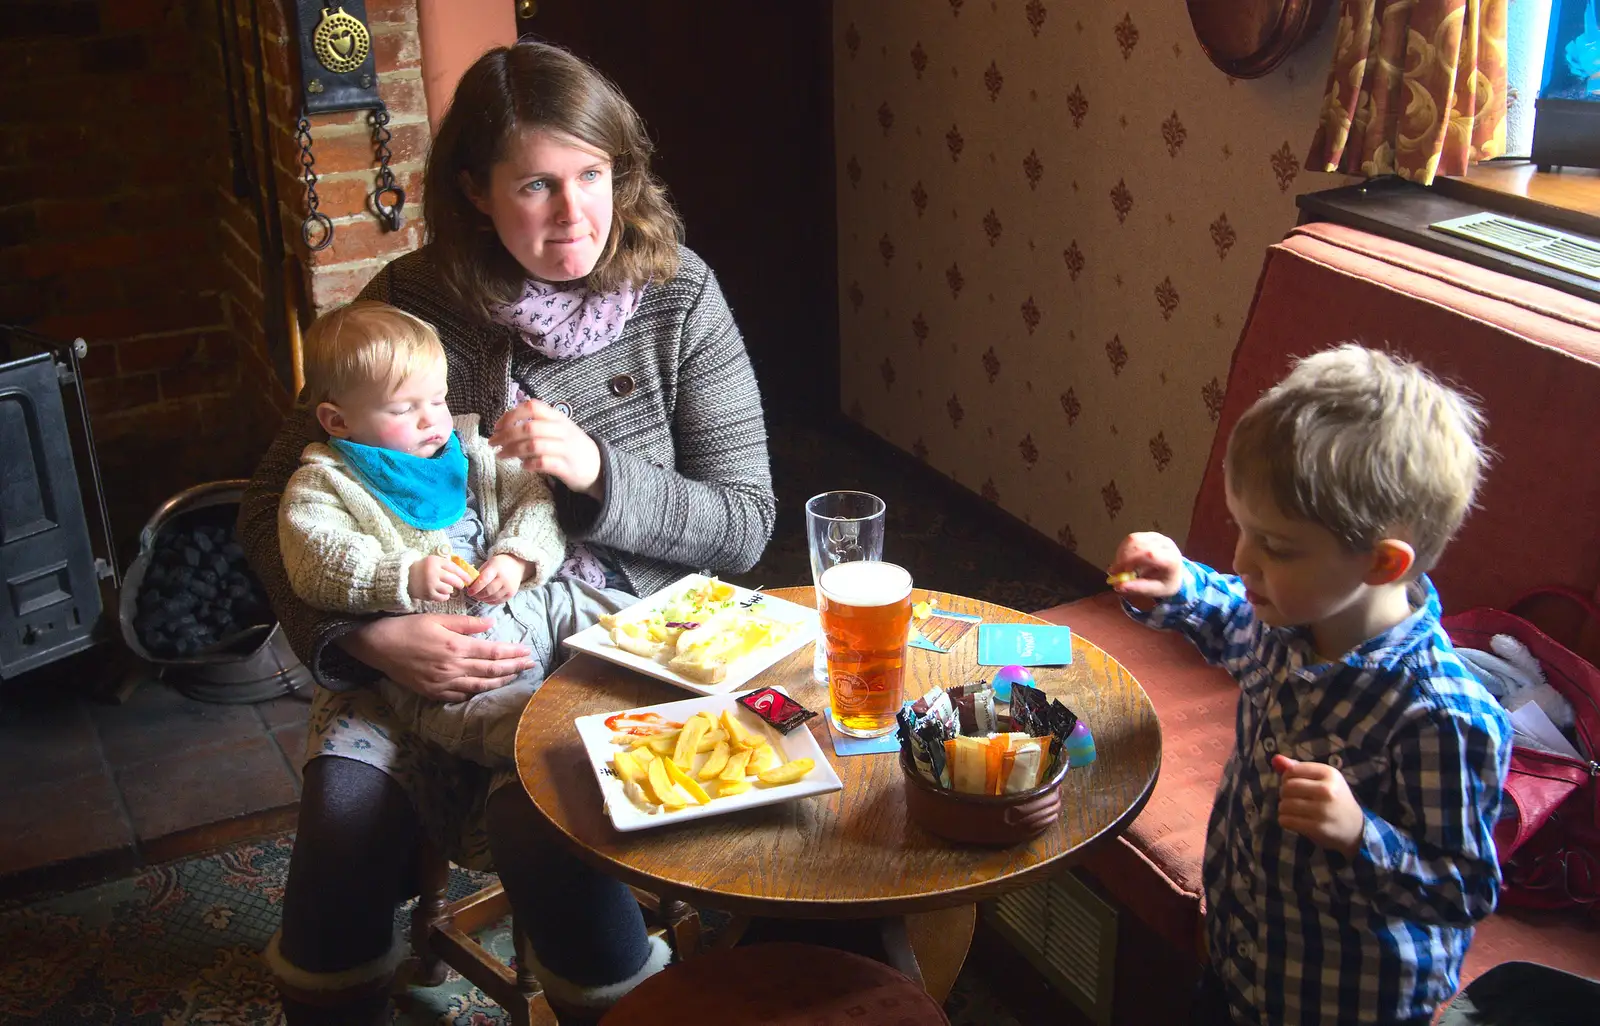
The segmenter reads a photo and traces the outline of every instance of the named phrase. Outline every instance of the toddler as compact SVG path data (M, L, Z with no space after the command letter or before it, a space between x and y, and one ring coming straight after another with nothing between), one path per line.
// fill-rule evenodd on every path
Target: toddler
M494 620L486 638L530 645L537 665L508 684L459 702L438 703L385 679L376 686L403 723L451 753L494 768L512 765L517 720L528 698L555 664L556 646L578 626L634 601L634 596L555 575L567 550L550 490L541 475L524 470L518 461L497 459L473 415L452 418L447 407L447 359L437 334L424 322L386 303L358 301L321 317L305 335L306 394L330 440L307 446L279 504L280 545L290 584L306 603L325 610L354 613L442 613L484 615Z

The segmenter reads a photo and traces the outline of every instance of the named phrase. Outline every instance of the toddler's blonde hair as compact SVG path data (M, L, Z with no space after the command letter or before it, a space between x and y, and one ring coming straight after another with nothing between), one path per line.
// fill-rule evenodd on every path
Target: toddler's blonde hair
M415 373L430 370L446 361L444 349L435 328L420 319L388 304L370 300L358 300L320 316L305 333L303 357L307 400L313 404L331 401L364 384L377 383L392 387Z
M1328 529L1351 551L1367 551L1386 536L1407 539L1417 553L1413 575L1432 569L1471 508L1489 455L1481 441L1485 420L1474 400L1444 384L1418 365L1357 344L1347 344L1300 359L1287 377L1263 395L1237 422L1229 439L1225 468L1235 494L1266 492L1285 515L1314 522Z

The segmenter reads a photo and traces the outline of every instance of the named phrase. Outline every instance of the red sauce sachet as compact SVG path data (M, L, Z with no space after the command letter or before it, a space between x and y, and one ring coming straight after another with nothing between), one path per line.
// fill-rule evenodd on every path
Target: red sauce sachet
M806 709L787 695L771 687L764 687L739 697L737 701L751 710L784 735L817 714Z

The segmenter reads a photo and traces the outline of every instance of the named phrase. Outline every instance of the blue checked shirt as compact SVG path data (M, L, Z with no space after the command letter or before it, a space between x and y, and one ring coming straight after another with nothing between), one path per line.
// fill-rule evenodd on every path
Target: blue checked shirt
M1208 948L1238 1022L1269 1024L1376 1024L1426 1017L1454 993L1474 925L1495 908L1500 879L1492 832L1510 759L1509 717L1461 663L1440 623L1438 596L1425 576L1419 581L1410 618L1329 663L1318 659L1305 628L1270 628L1256 618L1239 579L1189 561L1180 592L1143 614L1128 606L1129 615L1154 627L1178 629L1192 640L1206 660L1227 670L1241 685L1234 750L1225 767L1208 824L1204 868ZM1327 849L1277 825L1279 779L1270 762L1277 753L1339 768L1365 813L1364 835L1353 858Z

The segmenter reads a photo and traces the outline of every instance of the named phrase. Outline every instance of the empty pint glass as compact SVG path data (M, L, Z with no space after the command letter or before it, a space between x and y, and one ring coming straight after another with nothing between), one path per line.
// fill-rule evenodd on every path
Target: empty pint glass
M825 569L819 579L819 607L828 667L830 704L837 724L844 733L858 737L879 737L895 729L897 713L903 700L906 654L911 612L912 577L903 567L880 561L843 562Z

